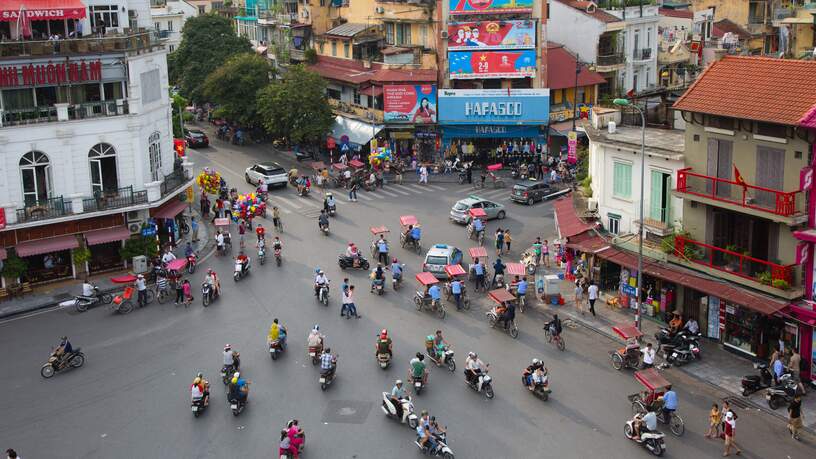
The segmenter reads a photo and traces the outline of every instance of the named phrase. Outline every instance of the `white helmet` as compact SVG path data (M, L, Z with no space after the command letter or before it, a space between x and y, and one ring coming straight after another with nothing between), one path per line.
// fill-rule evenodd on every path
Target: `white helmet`
M532 365L535 366L540 364L542 362L539 359L535 358L532 361Z
M469 352L468 355L468 357L472 359L477 357L477 355L473 352Z
M395 381L395 385L400 386L398 385L402 385L403 381L398 379L398 380Z

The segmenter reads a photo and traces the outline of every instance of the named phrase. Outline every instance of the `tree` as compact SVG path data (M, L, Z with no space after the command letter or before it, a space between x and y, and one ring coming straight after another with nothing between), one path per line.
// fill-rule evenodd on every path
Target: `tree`
M325 94L326 84L322 77L300 65L290 67L284 75L283 80L272 84L261 90L258 96L258 114L262 121L264 127L273 137L284 138L293 143L319 143L329 130L334 118Z
M170 79L180 86L182 94L196 102L203 101L202 85L207 76L231 57L237 54L250 52L252 48L248 40L244 37L237 36L229 19L212 14L208 14L191 18L186 21L182 31L182 41L178 49L168 57Z
M267 59L254 53L246 53L233 56L226 62L211 73L204 82L203 93L207 100L218 105L219 115L246 126L252 126L256 124L257 103L256 99L259 91L268 85L274 70Z
M182 128L181 120L179 117L179 112L185 123L193 120L193 115L185 111L185 109L188 105L188 100L178 94L175 94L171 96L171 104L172 110L171 110L173 133L173 138L184 139L184 134Z

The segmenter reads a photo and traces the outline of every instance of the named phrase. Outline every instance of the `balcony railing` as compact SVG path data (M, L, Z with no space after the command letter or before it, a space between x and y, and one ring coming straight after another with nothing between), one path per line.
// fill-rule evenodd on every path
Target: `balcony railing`
M102 117L118 116L129 114L128 100L121 99L86 103L74 104L67 106L67 120L78 120ZM9 126L53 122L60 121L56 106L42 106L29 108L0 111L1 119L0 126Z
M652 55L652 48L641 48L633 50L633 60L647 60L651 59Z
M803 195L800 191L785 192L757 186L744 184L731 180L707 176L691 172L692 168L687 168L678 171L677 182L677 191L683 193L699 196L785 217L791 217L803 213L805 204Z
M372 121L371 117L373 116L373 121L377 123L383 123L383 110L368 108L340 101L336 99L328 98L329 104L336 111L343 113L352 115L368 122Z
M71 202L64 199L60 196L43 200L39 200L29 203L23 208L16 210L16 219L18 223L23 223L54 218L72 214Z
M161 196L164 197L169 194L176 190L188 181L187 177L182 169L178 169L172 173L165 176L163 181L160 186Z
M624 62L624 57L623 53L613 53L615 54L603 55L599 55L597 65L600 66L609 66L621 64Z
M129 31L124 34L100 37L88 37L72 39L64 39L56 41L43 40L35 41L12 41L0 42L0 57L37 56L70 55L111 52L146 51L158 46L162 46L156 31L145 31L133 32Z
M83 208L84 212L90 212L114 209L127 207L148 202L147 190L133 192L132 186L128 186L117 190L107 191L95 192L95 197L89 198L83 200Z
M683 257L694 263L706 266L712 269L725 272L761 283L778 286L778 281L784 281L787 286L793 286L795 264L783 265L752 257L749 253L725 249L677 235L675 239L675 254Z

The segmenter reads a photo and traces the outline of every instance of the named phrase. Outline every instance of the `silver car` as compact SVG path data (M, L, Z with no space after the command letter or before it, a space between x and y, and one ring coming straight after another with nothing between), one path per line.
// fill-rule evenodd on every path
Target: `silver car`
M450 219L458 223L465 224L470 223L470 218L469 210L473 208L482 208L485 212L488 219L504 219L506 215L504 204L497 203L480 197L475 195L471 195L466 198L459 201L452 207L450 214Z

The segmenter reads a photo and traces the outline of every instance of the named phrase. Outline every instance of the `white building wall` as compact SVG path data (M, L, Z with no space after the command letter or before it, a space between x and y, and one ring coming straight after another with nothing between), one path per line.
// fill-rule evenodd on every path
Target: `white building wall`
M549 2L550 14L547 27L547 39L564 45L571 51L580 55L581 60L587 62L596 62L599 38L606 28L606 24L595 19L557 1Z
M621 19L625 18L626 26L623 34L624 40L624 51L626 58L626 67L620 74L621 86L624 92L634 88L637 93L657 84L658 25L661 19L657 6L644 6L641 13L640 7L627 7L624 15L624 10L606 10L610 13ZM650 59L634 61L635 48L640 49L647 48L651 49ZM638 74L637 87L634 87L634 80L635 70ZM638 35L638 43L635 47L635 35Z

